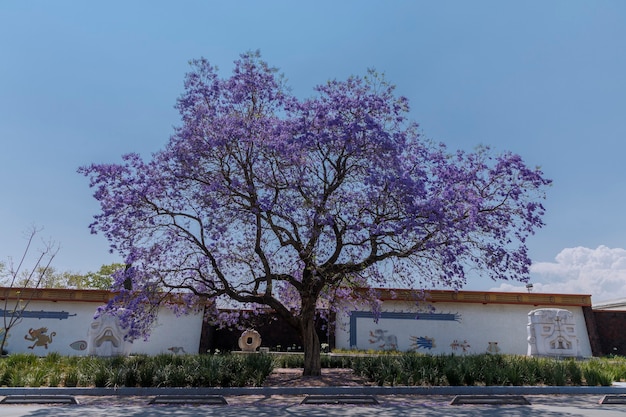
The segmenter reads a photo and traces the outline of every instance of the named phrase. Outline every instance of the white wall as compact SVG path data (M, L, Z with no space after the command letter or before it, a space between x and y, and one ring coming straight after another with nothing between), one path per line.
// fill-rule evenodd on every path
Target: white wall
M345 314L337 314L336 347L346 349L355 348L363 350L390 349L390 342L397 340L397 349L403 351L414 350L421 353L434 354L475 354L486 353L490 345L489 342L496 343L501 353L526 355L528 346L527 335L528 312L541 307L567 309L573 313L582 356L588 357L592 356L586 325L581 307L541 306L506 304L436 303L423 307L423 312L419 314L413 302L386 301L383 305L383 315L376 324L364 311L354 313L352 317ZM431 305L435 310L428 310Z
M158 321L152 331L148 341L138 340L134 341L131 349L131 353L143 353L152 355L162 353L170 353L170 348L183 348L179 353L185 352L193 354L198 353L203 322L203 315L201 311L197 313L180 316L176 316L170 309L162 309L159 313Z
M19 324L10 329L9 335L5 349L10 353L32 353L43 356L50 352L57 352L63 355L87 355L88 332L99 303L66 301L58 302L32 300L26 309L27 315L35 317L24 317ZM149 341L138 340L134 341L130 349L130 353L144 353L148 354L171 353L170 348L181 348L188 353L198 353L202 323L202 313L178 317L166 308L159 312L158 323L152 332ZM44 339L49 336L52 340L47 346L35 345L36 341L26 339L31 337L29 333L30 329L36 330L46 328ZM0 330L4 326L0 315Z

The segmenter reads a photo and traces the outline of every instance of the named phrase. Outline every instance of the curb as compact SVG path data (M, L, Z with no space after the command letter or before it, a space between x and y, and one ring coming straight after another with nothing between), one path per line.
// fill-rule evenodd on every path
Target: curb
M269 396L282 395L287 396L310 395L375 395L382 396L405 395L425 396L434 395L588 395L621 395L626 394L626 387L620 386L603 387L573 386L457 386L425 387L398 386L392 387L368 386L341 386L339 387L266 387L200 388L78 388L52 388L48 387L34 388L0 388L0 396L19 395L62 395L85 396L145 396L168 395L210 395L233 396Z

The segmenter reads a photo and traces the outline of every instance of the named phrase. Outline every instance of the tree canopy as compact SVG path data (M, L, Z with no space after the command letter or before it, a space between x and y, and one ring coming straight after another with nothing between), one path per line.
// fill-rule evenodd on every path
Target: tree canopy
M441 284L458 290L465 284L470 268L495 280L527 280L530 262L526 245L527 237L543 225L543 197L548 181L539 169L526 167L520 156L506 152L496 155L485 146L472 153L448 151L445 146L422 139L415 123L408 119L409 100L395 94L394 87L374 71L317 86L312 97L303 100L292 96L275 68L264 62L257 51L240 55L229 78L220 78L217 69L204 59L193 60L177 105L182 120L165 147L146 161L137 154L126 154L121 164L93 164L78 170L88 177L102 208L90 229L105 234L113 250L121 253L129 267L115 275L114 288L121 293L109 308L118 309L123 321L138 334L146 332L156 304L161 303L163 291L185 292L190 308L200 298L233 300L242 304L270 307L300 332L305 352L305 374L320 374L319 345L314 329L315 307L321 298L336 300L360 296L376 298L376 293L354 289L384 287L422 288ZM213 321L230 319L216 308L209 312ZM331 309L341 303L330 302Z
M33 271L24 269L15 276L3 272L3 264L0 262L0 285L4 285L12 287L35 288L61 288L110 290L113 280L112 275L119 269L124 269L125 265L116 263L107 265L102 265L97 272L88 272L85 274L76 273L68 271L59 271L52 266L37 266ZM32 278L37 276L37 280Z

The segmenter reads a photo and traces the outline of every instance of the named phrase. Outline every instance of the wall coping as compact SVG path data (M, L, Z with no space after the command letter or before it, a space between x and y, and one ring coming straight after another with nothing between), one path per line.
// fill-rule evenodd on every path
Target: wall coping
M74 301L83 302L106 303L114 297L115 293L107 290L99 290L52 288L22 288L0 287L0 300L8 299L13 300L20 299L34 301L49 301L53 302Z
M374 289L380 293L381 301L422 301L434 303L440 302L486 304L511 304L541 306L549 305L560 306L571 306L592 307L591 295L583 294L561 294L539 293L471 291L437 290L427 290L393 289ZM57 302L62 301L72 301L102 303L106 303L114 297L116 293L105 290L48 288L18 288L0 287L0 300L9 299L19 299Z
M520 292L500 292L476 291L432 290L388 289L375 289L379 292L382 301L423 301L433 303L443 302L456 303L495 304L508 304L542 306L550 305L559 306L572 306L591 307L591 295L585 294L563 294Z

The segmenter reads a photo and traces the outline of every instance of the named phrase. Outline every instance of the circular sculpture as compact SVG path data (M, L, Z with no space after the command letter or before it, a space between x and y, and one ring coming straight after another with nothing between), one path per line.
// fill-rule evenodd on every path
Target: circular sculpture
M244 331L240 337L238 343L241 350L245 352L255 352L257 348L261 345L261 337L259 333L254 330L249 329Z

